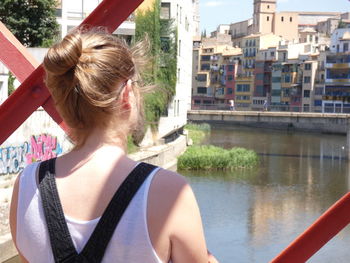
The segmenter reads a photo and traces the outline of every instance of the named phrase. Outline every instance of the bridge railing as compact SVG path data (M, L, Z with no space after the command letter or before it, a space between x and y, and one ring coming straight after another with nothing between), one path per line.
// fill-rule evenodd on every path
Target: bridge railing
M320 217L303 233L298 237L281 253L269 263L300 263L305 262L309 259L329 241L350 223L350 193L347 193Z
M283 105L269 105L264 107L263 105L252 106L248 106L236 105L232 110L238 111L260 111L283 112L301 112L324 113L343 113L350 114L350 107L344 107L324 106L326 107L318 106L309 106L305 107L301 106ZM192 110L231 110L230 105L226 104L192 104L191 107Z

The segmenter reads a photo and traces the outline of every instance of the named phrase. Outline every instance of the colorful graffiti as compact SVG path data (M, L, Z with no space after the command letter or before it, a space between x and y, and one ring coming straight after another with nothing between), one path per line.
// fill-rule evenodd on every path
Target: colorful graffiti
M25 166L33 162L39 161L43 161L57 156L62 153L62 149L60 145L57 141L57 138L47 134L43 134L38 136L31 136L30 142L24 142L23 145L13 147L13 146L8 147L0 148L0 175L11 174L15 174L21 172Z

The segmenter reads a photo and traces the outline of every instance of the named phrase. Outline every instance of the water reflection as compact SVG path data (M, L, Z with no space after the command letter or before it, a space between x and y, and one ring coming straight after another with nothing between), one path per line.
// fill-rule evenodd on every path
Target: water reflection
M252 149L261 154L261 163L256 169L240 170L229 172L181 172L188 177L195 192L202 212L204 225L209 246L217 255L221 262L267 262L273 258L303 231L329 207L349 190L349 163L344 160L345 152L342 148L345 144L346 136L340 136L300 133L287 133L257 129L239 128L233 128L228 131L220 127L215 127L212 131L211 135L207 142L227 148L238 146ZM347 248L350 240L350 229L345 229L333 241L328 244L313 257L309 262L347 262L350 257L350 252Z

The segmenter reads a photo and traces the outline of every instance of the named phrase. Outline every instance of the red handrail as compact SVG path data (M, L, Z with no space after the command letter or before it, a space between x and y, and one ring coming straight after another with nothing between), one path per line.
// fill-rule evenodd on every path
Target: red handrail
M345 195L333 205L320 217L303 233L292 242L284 251L271 261L271 263L299 263L306 262L310 258L338 233L350 223L350 192Z

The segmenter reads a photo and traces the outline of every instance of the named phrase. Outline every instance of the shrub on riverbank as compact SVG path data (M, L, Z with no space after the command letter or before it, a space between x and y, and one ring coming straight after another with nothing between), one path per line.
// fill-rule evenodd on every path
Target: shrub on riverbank
M255 166L258 162L258 158L257 154L253 151L242 148L232 148L231 150L227 150L222 148L208 145L203 146L195 146L189 147L183 155L178 158L178 170L188 170L211 169L226 169L247 168Z
M186 131L187 129L189 133L189 137L192 141L194 146L195 145L198 145L203 141L205 137L210 131L210 125L205 123L203 124L187 124L185 127Z

